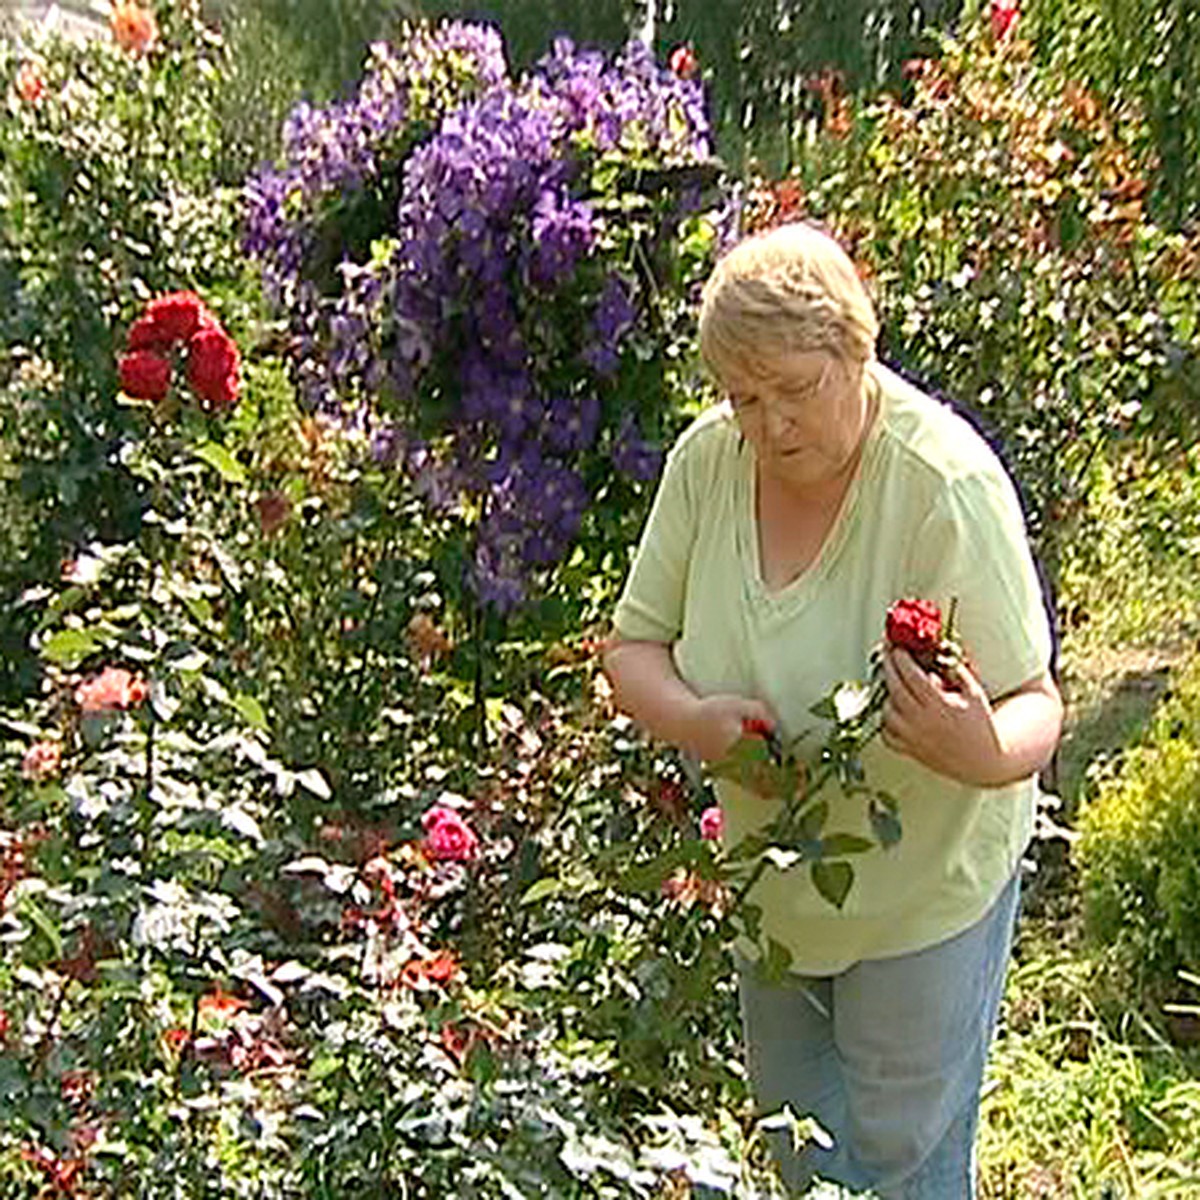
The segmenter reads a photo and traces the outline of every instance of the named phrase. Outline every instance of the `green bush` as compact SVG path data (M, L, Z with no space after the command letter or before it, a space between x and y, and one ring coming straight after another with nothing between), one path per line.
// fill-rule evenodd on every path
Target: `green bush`
M851 249L874 288L882 318L882 357L973 410L997 436L1025 493L1033 534L1052 575L1093 456L1124 436L1177 438L1198 386L1196 314L1200 297L1193 244L1150 223L1141 202L1146 166L1132 154L1130 128L1079 87L1034 71L1026 45L1012 37L998 44L985 25L946 47L942 58L911 64L911 95L904 101L888 96L857 111L831 92L821 127L811 130L793 178L758 196L751 221L799 212L828 222Z
M1200 211L1200 182L1193 167L1200 148L1200 101L1194 84L1200 71L1200 8L1186 0L1031 0L1020 18L1020 34L1030 40L1038 58L1062 75L1083 80L1110 104L1134 103L1145 117L1145 138L1156 159L1150 205L1160 220L1177 227Z
M1088 926L1094 937L1111 945L1121 962L1148 988L1171 987L1180 969L1200 964L1200 659L1197 655L1176 675L1170 697L1163 703L1148 734L1110 772L1098 778L1095 791L1082 807L1075 857L1080 871Z
M30 667L18 650L28 632L11 600L30 582L54 573L58 563L91 537L129 537L140 517L143 498L116 466L119 449L131 430L128 412L117 404L116 354L133 314L152 294L186 286L201 290L223 316L241 325L254 284L245 274L235 240L235 192L219 185L224 47L200 21L195 3L179 3L159 13L159 39L143 56L133 56L106 39L77 43L55 36L31 35L23 41L0 41L0 212L0 441L19 452L0 489L0 516L7 531L25 529L29 538L0 563L0 637L6 649L0 687L12 692Z

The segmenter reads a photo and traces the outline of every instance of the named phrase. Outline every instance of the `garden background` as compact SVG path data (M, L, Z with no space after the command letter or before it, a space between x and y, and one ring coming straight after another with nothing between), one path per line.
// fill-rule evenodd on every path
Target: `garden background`
M1028 861L1024 921L984 1097L979 1167L983 1197L1200 1196L1200 672L1198 395L1200 18L1188 0L747 2L430 4L249 0L209 7L115 5L110 32L80 43L12 21L0 43L0 640L0 1195L6 1197L665 1197L774 1195L738 1054L723 857L701 827L708 785L614 712L595 655L669 439L712 397L692 345L697 286L736 232L804 215L837 231L878 298L885 360L977 414L1017 478L1057 612L1068 726ZM832 834L813 842L833 870L865 848Z

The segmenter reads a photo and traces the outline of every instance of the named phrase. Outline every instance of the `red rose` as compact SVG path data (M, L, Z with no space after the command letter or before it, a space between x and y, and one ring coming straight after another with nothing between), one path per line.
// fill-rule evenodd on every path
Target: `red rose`
M699 68L698 58L690 46L686 45L680 45L670 54L669 63L671 71L681 78L687 80L693 79Z
M939 608L930 601L919 599L902 599L891 606L886 615L886 638L890 645L904 649L923 665L929 664L936 656L942 639L942 617Z
M990 12L991 29L995 40L1000 41L1005 38L1016 21L1020 10L1019 0L992 0Z
M121 357L118 364L121 387L126 394L134 398L158 402L165 397L169 389L172 371L170 361L151 350L139 349Z
M203 301L196 293L189 291L178 291L161 296L150 302L145 311L145 317L156 325L165 339L170 342L187 340L202 327L216 322Z
M187 377L190 385L204 406L219 409L232 407L238 400L240 356L236 345L223 328L213 325L200 328L188 341Z
M773 727L770 722L762 718L754 718L748 717L742 719L742 732L744 736L756 736L768 738L774 733Z
M426 855L433 860L446 861L473 862L479 856L479 844L476 835L457 812L443 806L434 806L425 813L422 819L422 825L426 832L423 844Z

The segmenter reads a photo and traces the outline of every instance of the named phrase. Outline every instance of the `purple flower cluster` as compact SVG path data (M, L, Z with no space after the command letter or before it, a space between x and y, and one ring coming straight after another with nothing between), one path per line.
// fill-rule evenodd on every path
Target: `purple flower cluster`
M262 259L269 285L287 304L302 350L301 380L310 401L334 408L368 402L415 437L382 423L376 454L402 460L431 504L478 513L472 579L481 598L503 610L522 600L530 574L559 561L578 532L590 500L583 472L599 456L635 479L652 477L658 463L618 382L646 295L632 252L638 240L655 245L689 202L662 181L625 206L618 192L620 172L660 173L707 162L711 151L700 88L666 71L636 42L613 61L560 40L529 78L510 83L497 35L473 26L451 25L418 34L396 52L380 52L357 97L324 110L299 109L288 124L286 165L261 175L249 190L248 249ZM312 255L348 203L341 193L391 183L394 202L360 260L343 264L332 289L313 277ZM434 102L440 60L470 65Z

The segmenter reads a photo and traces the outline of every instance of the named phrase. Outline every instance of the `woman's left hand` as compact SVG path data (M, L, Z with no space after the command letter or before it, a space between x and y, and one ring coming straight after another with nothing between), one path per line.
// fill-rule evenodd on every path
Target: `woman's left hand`
M993 708L976 675L964 664L957 664L957 676L951 685L920 667L906 651L891 646L884 651L883 667L888 696L883 709L882 739L890 749L913 758L935 772L964 783L980 786L994 784L1003 773L1004 751L993 718Z

